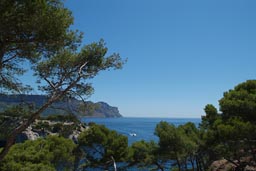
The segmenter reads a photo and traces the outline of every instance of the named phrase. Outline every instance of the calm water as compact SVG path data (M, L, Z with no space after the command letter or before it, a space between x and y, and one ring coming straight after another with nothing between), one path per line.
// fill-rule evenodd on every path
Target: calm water
M86 123L93 122L104 125L108 128L116 131L128 137L129 144L131 144L136 141L144 140L149 141L151 140L158 141L158 139L154 134L154 130L157 124L161 121L165 121L169 123L171 123L177 126L178 125L184 124L187 122L192 122L196 124L197 126L201 121L201 119L197 118L134 118L124 117L122 118L85 118L82 120Z

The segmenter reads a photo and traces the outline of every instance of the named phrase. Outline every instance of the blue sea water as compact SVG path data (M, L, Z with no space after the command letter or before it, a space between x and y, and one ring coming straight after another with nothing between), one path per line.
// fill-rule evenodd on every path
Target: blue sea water
M124 117L120 118L84 118L82 119L84 123L94 122L98 124L104 125L108 128L112 130L114 130L128 137L128 143L131 144L134 142L142 140L148 141L152 140L157 142L158 138L154 135L154 131L157 124L161 121L165 121L169 123L173 124L177 126L189 122L195 123L197 125L201 122L201 118L137 118L127 117Z

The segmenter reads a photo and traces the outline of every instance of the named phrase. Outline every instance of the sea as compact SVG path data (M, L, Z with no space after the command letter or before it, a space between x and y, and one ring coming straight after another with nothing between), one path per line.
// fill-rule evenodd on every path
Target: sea
M93 123L104 125L108 128L115 131L128 137L128 144L130 145L135 142L138 141L142 140L149 141L154 140L152 141L158 142L158 137L154 135L154 131L157 124L162 121L165 121L176 126L184 124L188 122L196 123L195 124L197 127L201 121L201 118L146 118L126 117L122 117L120 118L83 118L82 121L86 123L95 122Z

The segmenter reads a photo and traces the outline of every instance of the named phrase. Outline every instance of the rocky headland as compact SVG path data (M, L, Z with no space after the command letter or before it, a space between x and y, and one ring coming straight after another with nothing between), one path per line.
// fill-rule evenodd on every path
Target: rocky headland
M47 109L40 115L42 116L46 116L60 114L64 115L67 114L74 114L78 116L84 117L99 117L103 118L114 117L122 117L117 107L110 106L110 105L105 102L98 102L96 103L89 101L84 102L80 100L74 99L76 98L73 98L69 99L63 99L55 103ZM47 96L43 95L6 95L0 94L0 112L1 112L8 108L12 106L25 104L28 105L35 107L39 107L43 105L47 100Z

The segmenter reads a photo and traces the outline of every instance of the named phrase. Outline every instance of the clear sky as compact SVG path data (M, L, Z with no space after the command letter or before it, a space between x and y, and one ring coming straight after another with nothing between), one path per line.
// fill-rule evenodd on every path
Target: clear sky
M66 0L65 4L73 13L75 19L74 28L78 29L85 33L83 44L104 39L109 49L109 53L118 52L124 58L128 58L128 61L121 70L103 72L92 81L96 92L88 99L94 101L104 101L119 108L120 113L124 116L149 117L199 117L204 114L203 108L208 104L213 104L218 108L218 100L222 97L223 93L238 84L249 79L256 79L256 0L250 0L127 0Z

